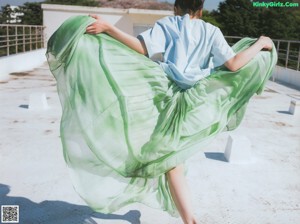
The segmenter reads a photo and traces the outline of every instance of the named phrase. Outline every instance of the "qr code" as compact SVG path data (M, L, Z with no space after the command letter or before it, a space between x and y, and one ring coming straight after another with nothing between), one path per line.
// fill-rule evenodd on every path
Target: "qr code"
M19 206L17 205L2 205L1 208L1 223L19 223Z

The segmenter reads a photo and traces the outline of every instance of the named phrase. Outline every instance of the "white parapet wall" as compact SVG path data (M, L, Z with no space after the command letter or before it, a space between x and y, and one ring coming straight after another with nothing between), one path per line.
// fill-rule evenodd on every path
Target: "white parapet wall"
M31 70L41 65L45 62L46 62L46 56L45 58L46 49L37 49L39 50L35 50L23 53L2 57L0 57L0 82L5 82L9 80L9 75L10 73L26 71Z
M292 70L294 69L285 68L280 66L276 66L272 75L272 76L271 80L292 86L298 89L300 89L300 71Z
M132 35L137 35L137 30L140 32L147 29L154 24L157 20L166 16L174 15L172 11L158 10L132 9L124 9L108 8L94 7L78 6L62 5L46 4L42 4L43 14L43 18L45 29L45 38L47 41L55 31L64 21L72 16L81 15L87 15L93 14L101 16L104 20L108 21L125 32Z
M86 15L95 14L100 16L125 32L132 35L135 35L149 28L159 19L174 14L170 11L158 10L130 9L121 9L109 8L91 7L47 4L42 4L43 14L43 19L45 28L44 32L45 46L47 46L47 41L55 31L64 21L72 16L79 15ZM46 54L46 48L4 57L0 57L0 82L6 82L9 78L9 74L16 72L27 71L39 66L46 61L45 52Z

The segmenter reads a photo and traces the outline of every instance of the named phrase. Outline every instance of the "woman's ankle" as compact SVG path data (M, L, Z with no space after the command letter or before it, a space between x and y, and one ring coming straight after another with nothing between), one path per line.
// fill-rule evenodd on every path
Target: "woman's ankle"
M188 218L183 218L184 224L197 224L196 218L193 216Z

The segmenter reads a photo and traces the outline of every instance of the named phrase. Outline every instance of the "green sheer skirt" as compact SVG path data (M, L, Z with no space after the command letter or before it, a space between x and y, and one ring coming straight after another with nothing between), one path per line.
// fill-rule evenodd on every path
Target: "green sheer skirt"
M261 93L265 83L268 79L277 60L276 51L262 51L250 62L237 72L230 72L224 67L219 67L212 75L200 81L190 89L182 90L173 81L169 80L158 64L130 49L106 34L91 35L85 34L85 28L95 20L87 16L77 16L69 19L53 34L48 43L47 56L50 68L57 81L58 92L63 110L61 121L61 136L65 161L68 165L75 189L91 208L98 212L111 213L130 203L139 202L165 210L172 215L176 215L176 208L172 200L165 174L169 170L178 165L205 147L218 133L236 128L242 120L248 100L256 93ZM233 46L234 51L238 52L250 46L256 41L246 37Z

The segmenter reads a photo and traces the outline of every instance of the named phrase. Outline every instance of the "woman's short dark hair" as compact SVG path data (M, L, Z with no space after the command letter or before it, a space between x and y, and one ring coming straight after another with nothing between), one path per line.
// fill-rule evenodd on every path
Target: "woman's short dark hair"
M176 0L174 4L174 7L178 10L176 11L180 10L180 14L183 15L187 13L193 15L199 10L203 9L204 0Z

